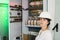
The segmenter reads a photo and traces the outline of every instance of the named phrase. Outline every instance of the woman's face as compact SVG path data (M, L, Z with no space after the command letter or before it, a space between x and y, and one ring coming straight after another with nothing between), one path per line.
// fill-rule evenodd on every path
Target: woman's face
M47 27L48 23L48 20L44 18L40 18L39 22L40 20L40 27Z

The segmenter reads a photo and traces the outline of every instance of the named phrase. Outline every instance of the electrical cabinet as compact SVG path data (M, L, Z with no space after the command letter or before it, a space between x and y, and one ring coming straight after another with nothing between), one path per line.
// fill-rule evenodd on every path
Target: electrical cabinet
M28 8L29 14L28 13L29 17L28 15L28 20L25 21L25 23L28 27L29 26L39 27L39 18L38 17L43 10L43 0L29 0L28 4Z
M10 22L21 22L22 20L22 6L21 5L17 5L11 6L10 4Z
M37 20L39 15L43 10L43 0L29 0L29 5L28 3L29 7L29 19L36 19Z

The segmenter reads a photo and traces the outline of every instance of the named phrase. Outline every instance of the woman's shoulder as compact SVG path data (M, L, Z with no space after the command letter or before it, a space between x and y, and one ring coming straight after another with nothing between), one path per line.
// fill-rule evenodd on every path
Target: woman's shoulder
M46 31L51 32L52 30L47 29L49 30Z
M46 33L48 35L53 35L55 33L51 30L47 30Z

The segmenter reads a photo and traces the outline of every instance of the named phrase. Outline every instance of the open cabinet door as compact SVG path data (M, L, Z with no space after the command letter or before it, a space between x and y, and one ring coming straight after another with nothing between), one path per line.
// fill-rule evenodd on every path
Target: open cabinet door
M7 0L2 0L2 1L0 0L0 40L8 40L9 37L8 35L10 34L8 32L9 30L8 30L9 22L8 22L9 20L8 19L9 19L8 11L10 11L8 10L8 3ZM2 2L3 1L3 2Z

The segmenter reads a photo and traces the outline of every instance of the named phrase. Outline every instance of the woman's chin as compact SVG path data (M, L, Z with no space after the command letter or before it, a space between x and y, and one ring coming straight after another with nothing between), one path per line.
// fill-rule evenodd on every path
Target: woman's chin
M44 25L40 25L40 27L44 27Z

